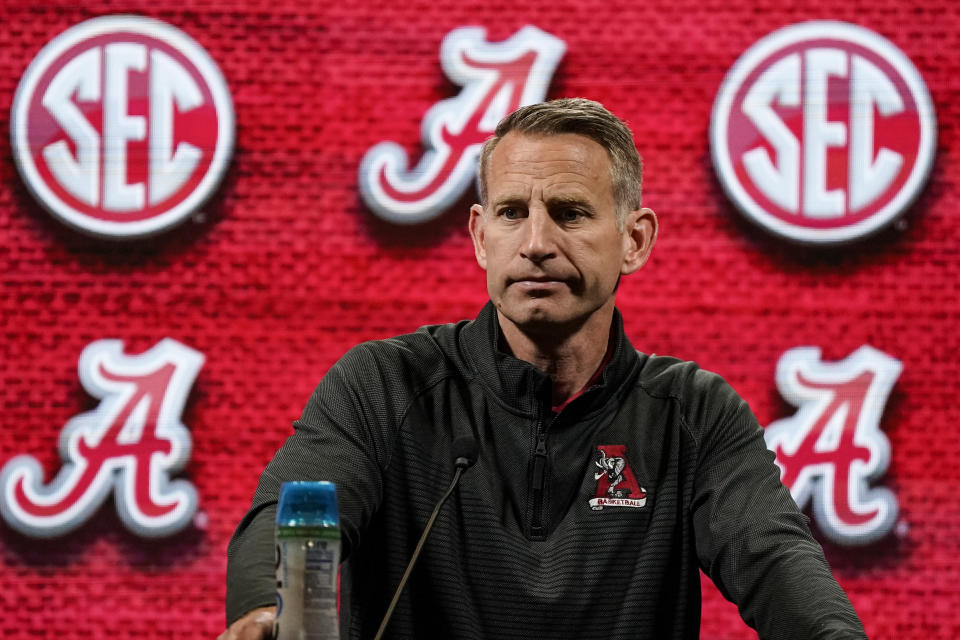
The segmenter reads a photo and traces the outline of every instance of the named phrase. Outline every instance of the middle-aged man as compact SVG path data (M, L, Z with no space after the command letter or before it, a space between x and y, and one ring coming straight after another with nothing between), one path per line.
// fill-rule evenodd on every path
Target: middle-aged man
M387 637L425 639L571 638L622 639L698 638L700 617L699 568L704 570L762 638L865 638L864 630L785 487L750 409L721 378L686 361L637 353L629 342L614 303L619 280L644 266L657 236L657 217L640 204L640 161L629 129L597 102L569 98L522 108L506 118L483 148L479 170L481 203L471 208L469 226L478 263L486 272L490 301L473 321L425 327L415 333L353 347L322 379L290 437L263 473L251 507L229 547L227 618L231 626L222 638L265 638L273 618L273 523L279 486L288 479L325 479L337 483L344 550L342 618L345 638L372 638L431 510L453 476L452 442L465 436L476 439L480 455L440 517L388 629Z

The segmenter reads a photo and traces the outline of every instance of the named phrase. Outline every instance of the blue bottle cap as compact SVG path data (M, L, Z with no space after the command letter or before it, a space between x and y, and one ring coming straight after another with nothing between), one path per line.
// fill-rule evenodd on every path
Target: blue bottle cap
M339 523L339 512L335 486L332 482L296 481L283 483L278 503L276 523L278 528L297 527L332 528L338 531Z

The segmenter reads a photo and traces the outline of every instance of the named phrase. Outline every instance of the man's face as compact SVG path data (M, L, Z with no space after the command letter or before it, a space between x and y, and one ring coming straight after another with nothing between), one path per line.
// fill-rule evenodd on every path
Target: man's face
M648 256L656 234L656 217L648 208L628 213L623 231L618 229L608 153L590 138L574 134L534 136L512 132L504 136L492 153L487 167L488 207L474 206L471 210L470 229L478 262L487 274L488 293L502 316L522 330L536 333L578 328L599 309L612 309L618 277L640 269Z

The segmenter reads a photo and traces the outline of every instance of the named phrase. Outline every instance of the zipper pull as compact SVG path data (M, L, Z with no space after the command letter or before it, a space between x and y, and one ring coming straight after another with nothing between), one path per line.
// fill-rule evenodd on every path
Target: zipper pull
M546 457L547 453L545 442L546 442L546 432L542 432L538 434L537 445L534 455Z
M546 432L540 432L537 437L537 446L535 452L532 483L533 501L533 511L530 530L532 539L542 539L545 534L543 522L543 497L545 481L545 470L547 458L546 441Z
M537 492L542 492L544 486L545 474L545 469L547 454L545 443L546 437L544 433L538 436L537 446L535 452L533 479L533 490Z

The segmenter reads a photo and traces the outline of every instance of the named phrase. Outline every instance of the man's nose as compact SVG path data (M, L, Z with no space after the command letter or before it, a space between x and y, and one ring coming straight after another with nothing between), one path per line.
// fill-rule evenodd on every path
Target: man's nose
M535 263L539 263L556 256L556 224L547 211L540 208L531 208L528 214L524 240L521 246L521 253L523 257Z

